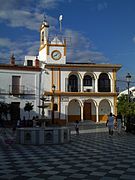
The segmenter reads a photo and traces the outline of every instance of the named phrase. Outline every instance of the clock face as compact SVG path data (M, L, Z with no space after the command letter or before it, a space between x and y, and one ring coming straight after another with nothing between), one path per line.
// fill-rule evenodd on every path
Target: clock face
M59 60L61 57L61 52L57 50L55 50L51 53L51 57L55 60Z

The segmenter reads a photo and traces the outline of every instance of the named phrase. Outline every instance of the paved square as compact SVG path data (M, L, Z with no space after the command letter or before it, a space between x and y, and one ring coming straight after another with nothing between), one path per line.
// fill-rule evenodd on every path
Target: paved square
M72 179L93 180L119 180L117 179L126 180L130 180L135 179L135 135L123 132L123 135L118 135L116 131L113 137L109 137L107 129L104 125L94 125L96 126L89 127L85 129L81 128L79 135L76 135L74 131L72 131L71 142L67 144L55 145L44 145L40 146L24 145L14 144L8 147L0 141L0 180L8 179L19 180L29 179L30 180L68 180Z

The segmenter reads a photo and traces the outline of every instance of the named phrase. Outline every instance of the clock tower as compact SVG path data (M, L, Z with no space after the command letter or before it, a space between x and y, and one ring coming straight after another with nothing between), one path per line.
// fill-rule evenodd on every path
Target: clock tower
M53 38L49 38L48 33L49 27L49 23L48 23L45 18L44 20L40 27L40 42L39 55L39 59L42 63L47 64L65 64L66 62L66 39L65 39L61 36L54 36Z

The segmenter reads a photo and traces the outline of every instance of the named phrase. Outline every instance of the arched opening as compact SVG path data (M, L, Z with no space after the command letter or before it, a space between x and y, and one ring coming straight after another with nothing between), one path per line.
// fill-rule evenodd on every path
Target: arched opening
M105 73L101 73L98 80L98 92L110 92L111 88L110 87L110 80L108 76L109 75Z
M68 81L68 91L71 92L78 92L78 79L76 75L70 75Z
M85 75L83 81L83 86L92 86L92 77L89 75Z
M76 122L74 121L79 120L80 122L81 118L81 110L80 105L78 101L79 100L73 99L75 100L70 101L68 105L68 122Z
M109 115L111 111L111 107L109 102L107 102L109 101L105 99L101 101L99 105L98 112L99 110L99 121L106 121L108 116Z

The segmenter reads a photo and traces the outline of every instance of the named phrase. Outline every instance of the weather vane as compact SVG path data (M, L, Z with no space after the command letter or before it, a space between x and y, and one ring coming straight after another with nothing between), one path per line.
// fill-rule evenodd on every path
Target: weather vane
M44 18L43 16L44 23L46 21L46 17L44 12Z

